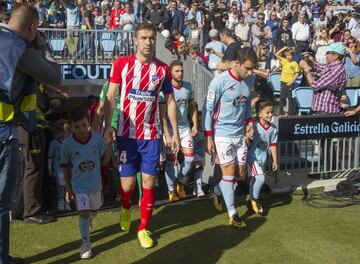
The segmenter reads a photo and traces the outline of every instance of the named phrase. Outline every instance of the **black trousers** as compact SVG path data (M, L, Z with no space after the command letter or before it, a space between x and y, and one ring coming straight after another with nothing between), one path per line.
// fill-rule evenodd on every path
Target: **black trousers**
M19 144L22 150L24 156L25 164L23 185L24 203L24 218L34 216L40 214L42 210L43 204L43 192L44 170L44 162L47 160L45 150L46 138L44 129L37 128L35 132L31 134L29 133L21 127L18 127L19 137Z
M288 86L286 83L282 82L281 81L280 99L279 106L280 110L280 114L283 115L284 113L284 108L286 104L286 98L288 101L288 114L291 115L296 115L297 113L297 106L296 99L292 98L292 94L293 86Z

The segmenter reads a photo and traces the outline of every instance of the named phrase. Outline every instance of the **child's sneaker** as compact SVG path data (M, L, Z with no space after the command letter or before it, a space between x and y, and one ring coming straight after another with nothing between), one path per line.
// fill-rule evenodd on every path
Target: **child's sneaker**
M200 198L205 197L205 193L201 190L197 192L197 198Z
M80 258L83 259L88 259L92 258L92 249L90 244L82 244L81 248L80 249Z
M60 200L57 202L57 210L60 211L64 211L64 201Z

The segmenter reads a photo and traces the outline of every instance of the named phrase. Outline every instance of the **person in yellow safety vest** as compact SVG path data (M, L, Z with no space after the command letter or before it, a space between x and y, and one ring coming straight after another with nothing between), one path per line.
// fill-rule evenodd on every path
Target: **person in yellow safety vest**
M34 113L36 106L35 81L42 82L55 86L61 85L61 73L60 68L55 62L51 62L45 57L48 56L45 39L37 32L39 17L36 8L27 4L17 4L13 9L8 24L0 24L0 135L0 244L0 263L9 263L13 261L9 255L9 230L10 226L9 217L9 211L12 207L13 199L13 195L16 190L16 184L18 176L19 159L18 138L18 133L16 125L19 124L30 131L36 127L36 113Z

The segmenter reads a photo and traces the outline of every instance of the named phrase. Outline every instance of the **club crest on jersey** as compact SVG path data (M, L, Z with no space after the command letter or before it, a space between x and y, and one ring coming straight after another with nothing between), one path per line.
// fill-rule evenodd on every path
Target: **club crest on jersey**
M153 75L152 77L152 81L154 85L159 85L161 77L157 75Z
M236 107L245 106L245 105L247 101L247 97L241 95L239 96L238 97L234 99L233 104Z
M268 146L268 143L264 141L261 141L257 143L257 147L262 150L266 150Z
M215 96L215 92L213 91L209 91L207 96L207 100L210 101L210 102L214 100Z

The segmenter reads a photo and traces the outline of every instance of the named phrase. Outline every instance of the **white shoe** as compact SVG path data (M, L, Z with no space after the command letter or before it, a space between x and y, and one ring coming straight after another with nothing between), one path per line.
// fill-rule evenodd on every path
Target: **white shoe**
M69 203L65 202L65 211L72 211L71 207Z
M201 190L197 192L197 198L200 198L205 196L205 193Z
M64 201L58 201L57 206L57 210L60 211L64 211Z
M92 258L92 249L90 244L82 244L82 246L80 248L80 258L83 259L87 259Z

